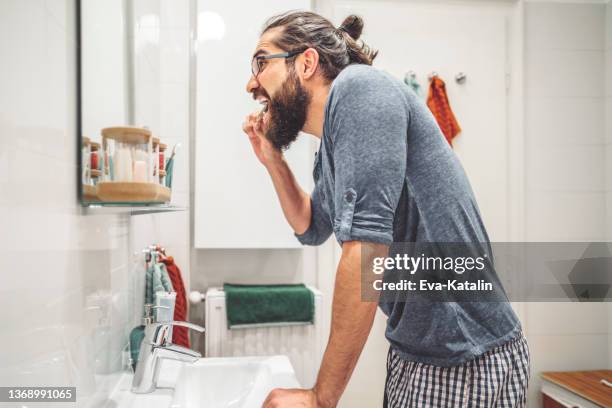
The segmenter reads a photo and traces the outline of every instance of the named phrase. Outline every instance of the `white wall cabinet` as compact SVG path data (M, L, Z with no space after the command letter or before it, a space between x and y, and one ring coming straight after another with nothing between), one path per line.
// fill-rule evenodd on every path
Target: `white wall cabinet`
M241 130L242 122L249 113L261 107L246 91L246 84L251 74L250 63L263 24L270 16L293 9L310 9L310 0L266 0L255 2L216 0L198 0L198 23L196 83L195 204L194 244L196 248L296 248L301 247L284 217L271 181L266 171L256 158L247 137ZM312 184L313 137L302 134L285 155L302 187L309 192Z

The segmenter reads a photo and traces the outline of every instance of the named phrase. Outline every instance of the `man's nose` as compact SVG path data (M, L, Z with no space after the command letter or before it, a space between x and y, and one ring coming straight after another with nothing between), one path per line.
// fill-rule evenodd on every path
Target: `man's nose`
M256 89L260 86L257 80L254 75L251 75L251 76L248 82L247 83L246 89L247 93L253 93L255 89Z

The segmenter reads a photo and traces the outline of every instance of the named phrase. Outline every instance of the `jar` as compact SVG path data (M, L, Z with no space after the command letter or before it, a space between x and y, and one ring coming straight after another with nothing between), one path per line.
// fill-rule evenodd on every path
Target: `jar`
M127 182L150 183L154 182L153 175L153 164L152 141L151 133L148 129L133 127L111 127L102 130L102 142L104 154L108 159L104 161L104 181L117 182Z

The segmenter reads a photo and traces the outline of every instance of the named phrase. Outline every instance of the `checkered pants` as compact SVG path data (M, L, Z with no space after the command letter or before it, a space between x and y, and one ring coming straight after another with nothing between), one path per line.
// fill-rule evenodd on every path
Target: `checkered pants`
M452 407L525 407L529 378L530 355L526 339L521 332L518 337L473 359L462 365L451 367L441 367L403 360L390 348L387 359L387 374L384 403L384 408L431 407L447 408Z

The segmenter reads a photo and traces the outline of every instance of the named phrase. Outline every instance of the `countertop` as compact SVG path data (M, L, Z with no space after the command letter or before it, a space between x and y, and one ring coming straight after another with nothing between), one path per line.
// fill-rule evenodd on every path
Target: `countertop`
M612 370L594 370L590 371L577 371L555 372L543 372L541 375L542 379L549 381L574 393L602 407L612 407L612 388L602 383L600 379L605 379L612 384Z

